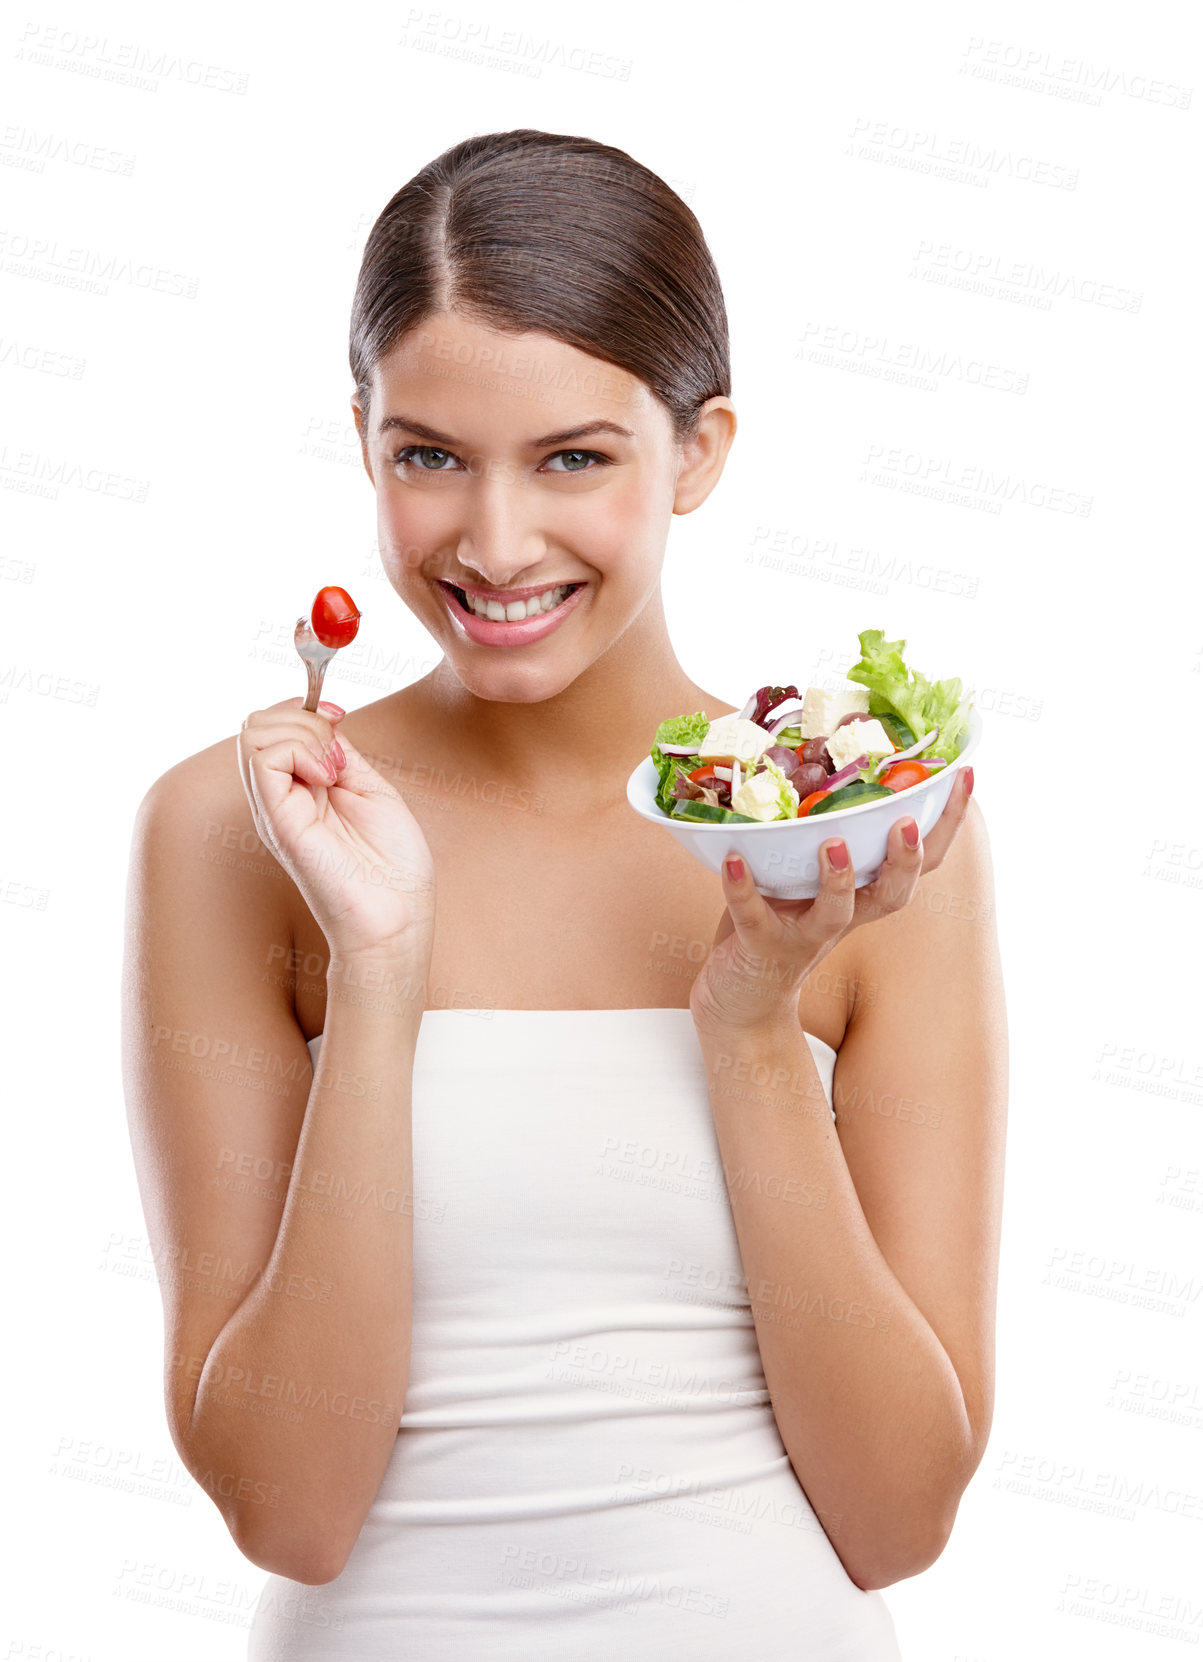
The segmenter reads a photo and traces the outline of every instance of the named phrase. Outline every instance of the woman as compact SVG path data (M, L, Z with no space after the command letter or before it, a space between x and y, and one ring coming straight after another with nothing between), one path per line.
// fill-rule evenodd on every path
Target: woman
M623 784L664 716L734 709L690 681L671 649L658 587L670 517L699 507L717 483L735 432L722 291L696 218L668 187L622 152L586 139L524 130L467 139L424 168L383 210L365 249L352 325L353 409L377 503L383 571L444 653L430 675L352 713L287 698L155 781L138 813L125 1004L131 1124L148 1223L164 1271L167 1410L174 1443L249 1560L270 1573L252 1628L252 1659L607 1657L885 1662L899 1653L881 1589L937 1559L989 1434L1005 1097L1005 1030L986 838L967 767L926 846L895 825L881 877L858 892L841 838L827 838L816 901L767 902L740 868L715 878L627 807Z

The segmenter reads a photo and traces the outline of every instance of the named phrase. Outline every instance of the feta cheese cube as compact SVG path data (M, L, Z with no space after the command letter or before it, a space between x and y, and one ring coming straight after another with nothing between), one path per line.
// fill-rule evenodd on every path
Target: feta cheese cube
M780 783L767 767L763 772L750 777L732 796L732 810L756 820L765 821L776 819L780 811ZM793 786L787 782L786 789L793 795L795 811L799 799Z
M892 754L894 749L893 743L878 720L873 718L851 722L838 728L827 737L827 748L836 772L848 765L864 752L872 758Z
M697 749L697 754L704 760L756 762L764 750L776 742L764 727L747 719L742 719L734 715L727 715L712 722Z
M803 708L797 724L804 739L832 734L842 717L852 712L869 713L869 690L846 682L844 686L832 691L814 687L808 688L803 700Z

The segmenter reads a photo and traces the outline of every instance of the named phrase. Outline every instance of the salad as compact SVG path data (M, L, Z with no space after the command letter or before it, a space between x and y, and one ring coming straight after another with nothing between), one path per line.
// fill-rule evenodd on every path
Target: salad
M862 656L847 673L848 686L832 691L810 686L803 697L794 685L760 687L741 711L710 720L702 712L670 718L658 726L650 755L659 775L656 802L669 817L710 823L767 822L839 811L919 784L955 760L967 741L970 701L963 698L960 678L932 682L906 667L902 655L906 640L886 641L881 630L866 630L858 636Z

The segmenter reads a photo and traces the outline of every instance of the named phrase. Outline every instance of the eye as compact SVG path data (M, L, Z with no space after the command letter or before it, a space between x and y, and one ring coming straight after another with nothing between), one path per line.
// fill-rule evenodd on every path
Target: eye
M442 463L446 461L454 461L453 453L431 446L411 445L402 448L394 457L395 463L399 465L413 464L417 471L438 472L454 471ZM422 458L420 464L415 458Z
M593 470L587 465L591 460L601 465L607 465L610 459L599 453L586 450L564 450L554 454L547 465L549 471L580 472ZM553 468L550 464L562 458L566 459L566 466Z

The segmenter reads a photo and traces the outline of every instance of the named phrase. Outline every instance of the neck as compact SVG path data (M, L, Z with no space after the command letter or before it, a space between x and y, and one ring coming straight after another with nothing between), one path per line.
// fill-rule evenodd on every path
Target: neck
M723 708L685 674L671 646L658 590L633 624L597 659L560 692L538 701L504 701L479 697L463 685L446 657L418 684L441 742L485 772L491 770L519 786L544 791L558 783L592 781L611 793L649 751L659 722L669 717L703 709L713 717Z

